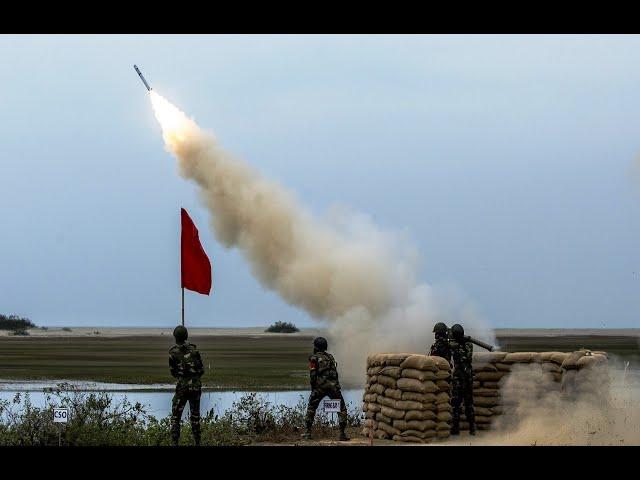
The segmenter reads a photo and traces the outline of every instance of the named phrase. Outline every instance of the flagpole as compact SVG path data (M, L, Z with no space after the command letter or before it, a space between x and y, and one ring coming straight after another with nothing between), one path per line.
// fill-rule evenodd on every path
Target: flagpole
M182 321L182 326L184 326L184 287L182 287Z

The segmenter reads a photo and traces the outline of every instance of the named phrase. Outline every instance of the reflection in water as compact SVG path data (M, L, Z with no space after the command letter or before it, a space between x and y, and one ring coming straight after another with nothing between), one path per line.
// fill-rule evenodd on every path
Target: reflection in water
M116 391L115 384L104 384L105 388L96 388L103 385L91 384L85 391L107 391L117 403L125 398L133 403L138 402L146 406L147 413L159 419L170 415L173 391L144 391L150 386L134 385L119 385L120 390L124 388L131 391ZM34 407L42 407L45 402L45 394L41 389L54 386L50 384L20 383L0 384L0 401L5 400L11 401L17 393L21 393L22 398L27 391ZM212 409L216 415L221 415L244 395L252 392L242 391L233 392L203 391L201 399L201 415ZM310 393L307 389L298 391L258 392L265 400L275 405L296 406L301 400L306 404ZM343 390L343 395L348 406L357 407L362 403L363 389ZM189 412L187 406L184 412Z

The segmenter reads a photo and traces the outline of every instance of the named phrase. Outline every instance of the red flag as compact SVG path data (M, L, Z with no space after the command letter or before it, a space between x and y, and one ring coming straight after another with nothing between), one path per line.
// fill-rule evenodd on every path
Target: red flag
M211 265L209 259L200 242L197 228L183 207L181 210L181 277L182 287L202 294L209 295L211 288L212 281L211 274Z

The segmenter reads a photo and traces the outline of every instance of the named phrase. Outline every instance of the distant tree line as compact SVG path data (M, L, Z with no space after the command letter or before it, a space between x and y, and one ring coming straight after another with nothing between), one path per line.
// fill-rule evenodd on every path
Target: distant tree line
M294 333L300 331L293 323L278 321L272 325L265 330L265 332L272 333Z
M36 327L36 325L28 319L20 317L14 314L12 315L6 315L0 314L0 330L10 330L14 331L23 330Z

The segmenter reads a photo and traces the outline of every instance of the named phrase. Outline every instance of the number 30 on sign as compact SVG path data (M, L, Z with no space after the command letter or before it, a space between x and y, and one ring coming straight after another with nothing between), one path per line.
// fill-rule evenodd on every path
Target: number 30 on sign
M323 402L323 410L327 413L339 413L340 411L340 400L324 399Z

